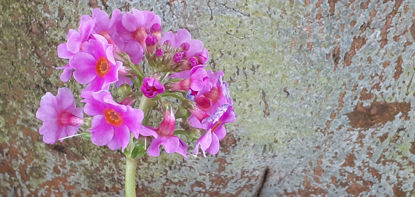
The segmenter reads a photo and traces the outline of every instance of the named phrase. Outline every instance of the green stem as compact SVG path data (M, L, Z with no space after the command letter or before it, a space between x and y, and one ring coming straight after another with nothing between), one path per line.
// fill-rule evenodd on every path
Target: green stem
M136 186L135 177L136 173L137 159L132 159L128 156L127 155L126 159L125 186L125 196L128 197L135 197L136 195Z
M130 67L135 71L136 75L140 81L142 81L144 77L143 71L142 73L133 63L130 63Z
M144 114L144 118L142 124L143 125L147 125L148 120L149 118L147 117L149 112L149 109L152 105L152 99L148 98L144 95L142 95L140 102L139 109L141 109L142 110Z
M164 97L168 96L173 97L180 100L180 101L184 101L188 100L184 97L174 93L168 92L166 92L160 95L163 97Z
M135 146L134 140L130 140L130 142L127 148L126 157L126 162L125 183L125 196L128 197L135 197L136 195L136 184L135 179L137 162L137 158L133 159L131 157L131 153ZM140 108L143 112L145 117L149 110L151 106L151 99L148 98L143 95L140 101L139 110ZM145 118L144 119L142 124L146 124L145 120L147 119Z

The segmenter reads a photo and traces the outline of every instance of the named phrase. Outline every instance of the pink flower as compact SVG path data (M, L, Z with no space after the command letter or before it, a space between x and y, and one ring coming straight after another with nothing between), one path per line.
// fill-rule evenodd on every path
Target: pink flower
M205 70L203 64L198 66L194 67L189 71L191 72L185 71L178 73L176 73L170 76L172 78L182 78L184 80L170 84L170 89L176 91L189 91L188 93L192 98L191 100L195 100L193 98L196 95L202 95L209 92L223 75L223 71L219 71L215 73L209 70Z
M208 83L212 83L207 86L211 88L207 90L206 85L200 91L195 94L193 98L196 104L195 108L191 110L191 114L189 118L190 126L206 130L206 133L200 137L196 145L195 154L197 154L200 146L204 156L206 151L211 154L216 154L219 149L219 140L223 139L226 134L224 124L232 122L235 120L235 114L233 108L233 102L228 91L228 85L221 80L223 73L219 71L215 73L207 73L210 77Z
M116 25L117 33L119 35L115 41L119 48L130 56L131 61L135 64L140 64L144 51L146 51L147 45L146 41L147 37L151 37L148 44L154 45L155 39L158 41L160 40L161 25L161 21L160 17L149 11L139 11L133 8L133 13L125 13L122 17L120 21L118 21Z
M78 31L70 29L67 35L67 42L63 43L58 46L58 57L65 59L70 59L76 54L82 50L83 43L89 40L93 30L95 24L95 20L92 20L89 16L85 15L81 18L80 25ZM62 67L58 67L57 69L62 69L64 70L60 77L63 82L67 82L72 76L73 67L70 63Z
M185 158L187 158L186 153L187 149L187 145L178 137L174 136L175 126L175 117L172 109L168 109L164 114L164 118L157 129L147 128L140 131L140 135L147 136L152 136L154 137L149 146L147 150L148 155L155 157L159 156L160 152L160 145L164 145L163 146L166 152L170 154L175 152L181 154Z
M121 62L115 60L113 54L113 46L109 44L105 38L97 34L94 34L95 39L92 39L87 42L83 44L84 50L78 53L71 59L70 63L75 69L74 76L75 80L82 84L89 84L84 91L98 91L102 89L108 89L110 84L116 82L118 79L118 71L122 64Z
M159 81L154 78L150 78L146 77L143 79L143 83L141 87L141 90L145 96L149 98L153 98L159 94L163 93L165 89L165 87Z
M141 126L141 122L143 118L143 113L140 109L135 109L129 106L116 103L112 98L111 94L107 91L100 91L98 92L90 93L82 102L86 103L84 107L84 112L93 117L90 131L92 132L91 140L94 144L100 146L107 145L112 150L116 150L120 148L125 149L129 142L131 132L137 139Z
M111 38L116 36L116 33L115 24L122 19L122 15L120 11L121 10L115 9L112 14L111 19L110 18L106 12L99 9L100 8L95 8L92 12L92 17L95 21L94 32L95 33L99 34L106 38L109 43L114 44Z
M191 39L191 34L185 29L179 29L175 35L172 31L164 33L161 39L161 43L169 45L180 50L182 52L177 52L174 56L174 62L177 63L181 62L183 59L183 63L182 67L186 70L198 65L202 65L206 63L209 57L209 54L207 50L204 46L202 41L194 39Z
M217 154L219 150L219 141L223 139L226 134L226 130L224 126L225 123L235 122L235 114L232 106L228 104L225 104L217 108L217 111L210 116L206 118L204 118L202 122L201 127L206 130L206 133L200 137L196 144L194 152L197 155L199 151L199 147L201 149L204 156L205 156L205 151L211 154Z
M72 93L68 88L59 88L58 93L56 96L48 92L41 98L39 110L36 113L36 117L42 121L43 121L43 124L39 131L42 136L43 134L43 141L48 144L54 144L58 139L69 136L74 135L83 123L83 116L82 109L76 107Z

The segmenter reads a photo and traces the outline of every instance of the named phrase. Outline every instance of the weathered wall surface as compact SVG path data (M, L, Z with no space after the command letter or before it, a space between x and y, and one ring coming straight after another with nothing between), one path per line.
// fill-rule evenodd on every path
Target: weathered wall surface
M77 25L80 15L90 13L91 8L99 7L109 12L116 8L127 10L132 8L152 10L162 17L164 31L187 27L194 37L203 40L211 55L210 66L225 71L225 78L229 82L238 118L236 122L228 126L229 135L221 143L221 152L215 156L189 158L183 162L178 155L164 155L157 159L148 158L140 162L137 175L138 193L142 196L174 195L216 196L220 195L233 196L326 195L331 196L366 195L415 196L415 148L414 99L415 87L413 83L415 63L415 3L411 0L372 0L236 1L143 1L134 0L123 3L105 0L77 1L60 1L48 0L22 1L2 0L0 4L0 69L0 194L14 196L31 194L48 195L122 195L124 159L121 153L94 146L89 142L81 139L70 139L54 145L45 145L37 131L40 125L34 115L42 95L48 91L56 92L58 87L67 86L79 93L80 87L74 83L64 84L58 80L59 72L53 69L65 63L57 58L56 46L65 39L66 32Z

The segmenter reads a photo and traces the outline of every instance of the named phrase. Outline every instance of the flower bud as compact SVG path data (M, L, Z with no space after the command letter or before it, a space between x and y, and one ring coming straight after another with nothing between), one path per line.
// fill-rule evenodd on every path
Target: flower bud
M173 112L171 108L169 107L164 113L164 118L159 127L157 130L159 134L159 135L164 136L173 136L175 128L175 117Z

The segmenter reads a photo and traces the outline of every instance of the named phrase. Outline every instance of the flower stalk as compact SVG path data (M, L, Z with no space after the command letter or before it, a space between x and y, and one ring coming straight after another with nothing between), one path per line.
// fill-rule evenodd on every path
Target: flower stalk
M135 197L136 195L136 183L135 179L137 162L137 158L133 159L129 156L126 156L126 162L125 181L125 196L128 197Z
M126 154L126 161L125 182L125 196L128 197L135 197L136 195L136 183L135 179L137 162L137 158L132 158L132 154L131 154L135 146L135 142L134 142L131 137L130 144L128 147L128 150ZM144 115L143 124L147 124L145 120L148 120L147 115L148 117L148 112L151 106L151 99L150 99L143 95L140 101L139 109L143 110Z

